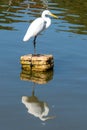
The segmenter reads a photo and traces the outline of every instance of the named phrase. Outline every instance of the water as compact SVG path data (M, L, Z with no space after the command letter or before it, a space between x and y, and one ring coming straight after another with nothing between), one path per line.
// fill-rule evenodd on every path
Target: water
M87 129L87 105L86 101L87 97L87 36L87 22L86 18L87 14L87 2L84 0L77 1L79 0L72 1L68 0L67 1L63 0L64 1L56 0L55 1L49 0L34 0L27 1L29 0L1 0L0 3L0 48L0 129L5 130L17 130L21 129L22 130L26 130L30 129L32 130L37 129L54 130L52 129L59 130L78 130ZM20 56L25 55L23 54L33 53L32 38L28 43L23 43L22 39L28 27L30 22L37 17L39 17L41 13L45 9L49 9L55 14L59 16L58 20L52 18L52 24L49 29L42 33L37 39L37 52L42 54L53 54L55 63L54 70L48 73L39 75L37 72L36 77L32 77L26 72L23 78L23 74L20 63ZM33 113L30 108L30 107L33 108ZM38 82L35 84L31 81ZM46 119L46 117L50 118L47 120ZM32 79L34 80L30 81L31 77Z

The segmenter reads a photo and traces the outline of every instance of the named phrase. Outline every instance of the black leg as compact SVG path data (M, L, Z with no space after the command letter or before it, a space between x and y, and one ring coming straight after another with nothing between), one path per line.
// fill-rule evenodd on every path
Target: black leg
M33 43L34 45L34 54L36 54L36 40L37 36L35 36L34 39Z

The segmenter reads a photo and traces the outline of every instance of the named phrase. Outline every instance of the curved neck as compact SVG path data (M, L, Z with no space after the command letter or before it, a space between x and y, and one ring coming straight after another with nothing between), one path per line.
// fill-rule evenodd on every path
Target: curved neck
M43 12L42 17L43 19L46 23L46 28L48 28L51 24L51 20L48 16L47 18L46 16Z

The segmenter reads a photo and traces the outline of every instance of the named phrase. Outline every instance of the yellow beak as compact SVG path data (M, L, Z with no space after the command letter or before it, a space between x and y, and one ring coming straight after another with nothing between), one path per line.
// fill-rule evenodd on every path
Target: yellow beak
M59 17L53 14L51 12L50 15L51 16L55 18L57 18Z

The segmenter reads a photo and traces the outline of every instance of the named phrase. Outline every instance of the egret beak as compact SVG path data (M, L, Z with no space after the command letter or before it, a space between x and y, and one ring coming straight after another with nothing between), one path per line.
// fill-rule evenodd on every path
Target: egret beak
M53 14L51 12L50 15L51 16L55 18L57 18L59 17Z

